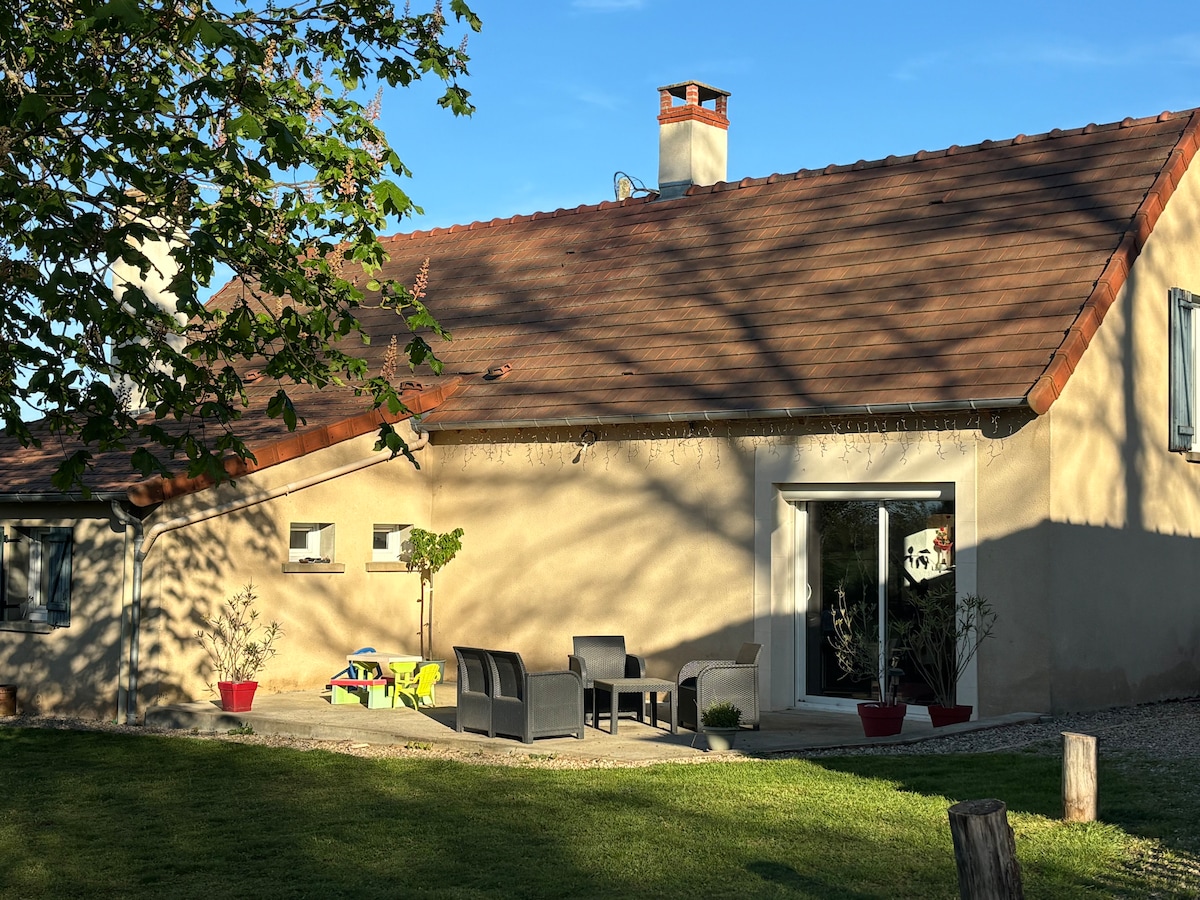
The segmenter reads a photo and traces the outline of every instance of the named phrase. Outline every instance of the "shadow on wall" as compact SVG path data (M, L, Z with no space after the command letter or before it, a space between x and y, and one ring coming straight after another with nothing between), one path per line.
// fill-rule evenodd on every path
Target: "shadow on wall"
M1200 541L1194 538L1122 529L1044 522L1034 528L981 545L978 552L978 591L994 600L1000 613L995 639L985 643L980 652L980 676L984 694L996 713L1035 708L1055 712L1094 709L1198 695L1200 691L1200 606L1194 599L1200 580Z
M172 541L170 533L159 538L147 561L148 572L153 564L154 577L145 579L141 643L142 665L140 674L139 713L147 705L195 700L194 679L184 679L180 670L201 675L201 681L216 680L194 634L205 626L205 617L217 612L223 601L247 583L256 581L255 574L265 566L279 564L279 547L287 545L263 505L247 507L238 514L238 521L247 525L251 538L232 547L224 516L186 526L187 542ZM264 613L268 621L274 616L269 609Z
M753 446L722 437L686 439L633 438L611 431L589 449L585 463L571 462L578 449L564 433L555 442L449 446L440 464L437 516L443 526L462 524L468 529L462 554L440 575L435 644L447 652L455 644L519 648L532 668L563 667L571 650L570 634L626 634L631 653L661 656L668 643L686 634L704 655L748 639L754 526L751 502L755 463ZM714 603L707 611L697 598Z
M115 715L123 613L120 592L123 581L124 530L105 505L93 508L94 517L81 516L80 521L99 529L94 541L80 542L78 533L72 555L71 600L71 625L44 633L0 632L0 681L17 685L18 710L29 713L62 709L103 718ZM31 521L42 515L34 507L22 508L23 517ZM57 520L62 509L49 511Z

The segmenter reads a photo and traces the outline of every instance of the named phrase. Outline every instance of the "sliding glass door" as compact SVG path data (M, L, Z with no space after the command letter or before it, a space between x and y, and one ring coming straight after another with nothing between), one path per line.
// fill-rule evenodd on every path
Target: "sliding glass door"
M873 682L847 677L838 666L832 642L836 610L852 607L865 614L859 619L877 634L888 635L895 622L902 620L914 594L936 588L954 591L954 502L948 491L931 488L870 496L854 491L816 493L797 502L799 532L800 616L798 687L799 699L875 700ZM895 679L898 700L911 703L929 703L933 693L901 654ZM889 667L891 662L880 649L880 664Z

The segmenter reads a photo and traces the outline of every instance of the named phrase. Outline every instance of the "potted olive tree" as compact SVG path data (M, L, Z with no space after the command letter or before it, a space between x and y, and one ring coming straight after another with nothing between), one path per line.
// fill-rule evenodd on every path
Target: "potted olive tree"
M997 616L987 599L973 594L957 597L952 587L944 585L924 591L913 591L910 600L911 617L903 625L903 635L911 663L933 690L936 703L929 705L929 715L935 727L968 721L972 713L972 706L957 704L957 684L984 640L991 635Z
M891 623L881 642L878 617L866 603L849 604L842 586L837 587L838 601L832 610L833 632L829 639L844 677L869 680L874 684L878 700L858 703L857 709L866 737L900 734L908 706L896 700L899 679L903 672L899 667L902 645L903 626L899 623Z
M741 710L731 702L726 701L712 704L701 713L701 729L707 742L708 750L725 751L731 749L740 724Z
M217 688L220 694L222 709L229 712L250 711L258 683L255 678L277 651L275 644L283 634L280 623L276 621L264 624L258 622L257 597L252 583L248 583L242 590L226 601L218 613L204 618L205 628L195 632L195 638L206 651L217 676Z

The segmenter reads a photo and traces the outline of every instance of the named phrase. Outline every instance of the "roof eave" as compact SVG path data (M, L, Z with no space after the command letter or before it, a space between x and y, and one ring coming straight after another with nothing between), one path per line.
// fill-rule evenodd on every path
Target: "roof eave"
M226 458L222 466L228 479L238 478L263 469L299 458L341 442L367 434L386 424L392 424L433 410L456 392L464 382L460 376L455 376L433 388L403 393L400 397L406 409L396 415L379 408L318 428L290 435L283 439L252 449L255 459ZM210 488L218 482L210 475L191 477L181 474L170 477L157 476L132 484L121 497L138 507L145 507Z
M456 432L480 430L570 428L584 426L653 425L668 423L746 421L785 419L802 420L816 418L921 414L1028 408L1029 404L1025 397L973 400L939 401L766 409L711 410L673 412L668 413L555 417L551 418L460 421L424 421L421 426L428 431Z
M113 491L97 490L85 495L81 492L71 493L49 492L22 492L0 493L0 504L61 503L84 503L88 502L105 503L126 498L126 490Z

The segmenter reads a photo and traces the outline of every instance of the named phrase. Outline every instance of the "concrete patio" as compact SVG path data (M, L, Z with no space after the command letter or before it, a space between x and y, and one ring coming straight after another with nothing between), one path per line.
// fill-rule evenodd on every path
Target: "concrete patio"
M436 693L440 706L420 711L409 708L369 710L365 705L331 705L328 690L257 695L251 712L226 714L215 700L147 708L144 723L150 727L221 732L248 725L258 734L286 735L299 738L393 745L417 744L484 754L550 754L625 762L666 761L711 756L695 733L682 729L673 736L660 720L658 728L626 718L621 719L616 737L607 732L607 719L601 718L601 729L587 727L584 741L572 737L539 739L528 745L516 739L455 731L454 684L442 684ZM865 738L857 715L823 710L796 710L762 714L760 731L741 730L733 749L722 755L761 757L793 752L916 742L933 737L1039 719L1039 714L1023 713L934 729L930 723L907 717L901 735L885 738Z

